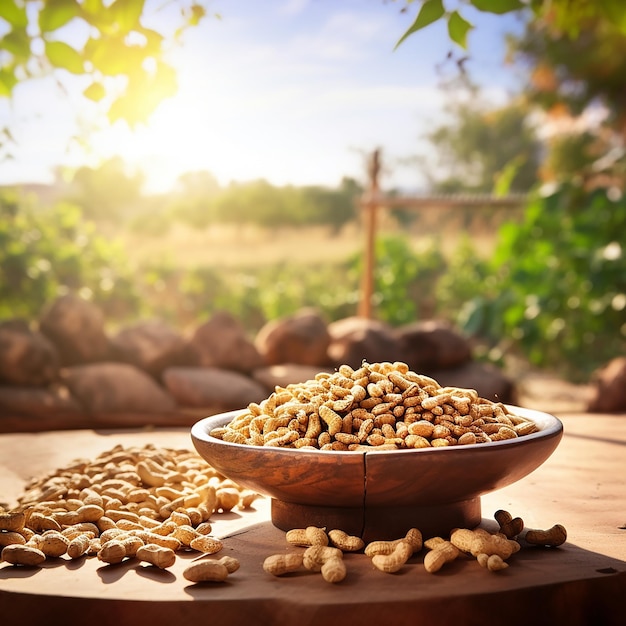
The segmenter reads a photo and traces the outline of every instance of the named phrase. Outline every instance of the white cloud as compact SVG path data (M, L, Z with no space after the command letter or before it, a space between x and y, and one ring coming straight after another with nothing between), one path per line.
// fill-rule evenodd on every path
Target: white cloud
M310 5L310 0L288 0L278 8L278 13L285 15L296 15L301 13Z

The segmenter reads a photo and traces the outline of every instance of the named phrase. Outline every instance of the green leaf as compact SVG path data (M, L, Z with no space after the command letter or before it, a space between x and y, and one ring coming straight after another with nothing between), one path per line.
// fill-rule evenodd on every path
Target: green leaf
M626 4L621 0L603 0L605 1L599 4L598 9L603 12L606 16L622 33L626 34Z
M395 45L395 49L407 38L412 34L438 20L444 16L445 12L443 5L442 0L426 0L422 6L414 22Z
M470 0L472 5L477 9L481 11L497 14L503 14L523 9L526 5L520 0Z
M101 82L95 81L84 90L83 93L87 98L95 102L101 101L106 95L106 91Z
M191 8L191 14L188 20L188 24L191 26L197 26L201 20L205 17L206 13L206 9L202 6L198 4L194 4Z
M84 70L84 64L81 54L73 48L64 42L58 41L45 41L45 54L52 65L57 68L63 69L76 74L81 74Z
M11 26L21 28L26 28L28 24L28 19L25 7L18 7L15 2L15 0L3 0L0 4L0 17L9 23Z
M125 34L141 26L140 19L143 12L145 0L115 0L109 10L117 26L118 32Z
M450 39L464 49L467 49L467 34L473 27L473 25L463 18L457 11L453 11L448 18L448 31Z
M506 196L509 193L511 185L520 168L523 164L525 159L523 155L519 155L507 163L497 175L494 186L494 195L498 197Z
M12 69L8 68L2 68L0 71L0 97L10 97L13 88L18 82Z
M146 53L143 47L135 46L130 46L126 45L122 37L107 37L105 38L90 38L85 45L84 52L86 59L92 62L93 66L104 74L109 76L122 75L127 74L132 69L136 67L140 67L146 57Z
M29 59L31 55L30 44L30 38L27 33L25 28L20 28L16 27L0 39L0 49L10 53L18 60L25 60Z
M52 32L63 26L80 14L80 7L76 0L56 0L44 3L38 17L39 27L42 33Z

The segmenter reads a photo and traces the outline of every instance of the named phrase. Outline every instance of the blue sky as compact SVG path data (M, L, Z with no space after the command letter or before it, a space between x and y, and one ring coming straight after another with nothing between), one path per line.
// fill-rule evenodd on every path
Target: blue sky
M131 134L122 124L94 135L86 149L69 140L79 127L90 122L91 111L80 102L78 87L64 96L51 78L20 85L12 105L0 101L0 127L9 125L17 141L13 160L0 162L0 184L19 182L51 182L54 166L90 164L117 154L147 175L147 191L166 191L183 171L210 170L222 183L263 178L275 184L338 184L343 175L363 179L365 154L380 146L386 166L384 185L419 189L424 182L416 166L404 162L416 154L429 154L422 134L441 121L445 99L438 86L442 76L452 74L452 67L444 62L451 45L442 24L434 24L409 38L394 52L394 44L416 16L419 3L411 4L407 13L400 13L403 1L367 0L217 0L208 6L223 18L210 17L187 35L181 48L172 51L171 61L179 70L179 94L163 104L146 126ZM514 69L504 65L504 33L514 28L514 19L466 11L465 15L477 25L468 37L471 57L466 66L476 82L480 83L489 102L503 103L516 82ZM443 63L444 73L436 70Z

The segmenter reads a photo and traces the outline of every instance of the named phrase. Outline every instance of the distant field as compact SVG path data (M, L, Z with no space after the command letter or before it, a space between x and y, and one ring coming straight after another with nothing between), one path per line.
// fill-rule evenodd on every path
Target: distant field
M164 236L130 232L118 233L131 260L141 264L168 261L180 268L211 266L231 268L263 264L267 265L283 262L302 264L312 264L319 262L340 261L363 249L365 244L364 232L358 224L352 222L336 235L327 227L266 230L250 225L243 225L239 227L219 225L200 230L177 224ZM446 255L452 255L463 234L469 234L478 254L487 256L495 245L498 225L512 213L466 215L454 210L440 211L423 211L409 228L400 227L397 222L385 214L380 214L378 233L404 233L409 235L416 249L426 244L434 237L439 241Z
M228 268L252 266L261 264L266 265L282 262L289 262L309 264L318 261L340 261L360 249L361 237L354 227L332 237L328 229L314 228L268 231L245 225L239 228L214 227L204 230L199 230L176 225L170 232L163 236L144 235L136 233L123 233L121 238L131 259L141 262L151 262L168 259L177 267L188 268L211 265Z

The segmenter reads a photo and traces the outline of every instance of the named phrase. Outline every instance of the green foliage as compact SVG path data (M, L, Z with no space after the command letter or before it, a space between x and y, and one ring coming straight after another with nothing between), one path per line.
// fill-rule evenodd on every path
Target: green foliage
M446 108L450 120L426 134L426 138L437 151L437 159L423 160L422 169L434 191L447 193L466 192L490 193L499 186L506 186L506 192L527 192L538 180L541 144L528 120L528 110L517 100L499 108L488 105L481 97L479 90L468 84L455 84L448 86L453 88Z
M306 226L320 224L329 225L336 231L348 222L354 219L356 199L361 190L352 179L344 179L339 189L317 186L297 187L293 186L277 187L263 180L241 183L233 183L216 196L209 211L213 215L215 220L225 223L251 223L264 227L275 228L289 226Z
M573 379L586 379L592 371L626 349L626 257L620 235L626 227L626 199L608 199L604 189L588 193L575 185L565 185L546 197L538 196L529 204L522 224L508 224L501 229L499 247L487 266L470 281L476 293L460 311L459 321L467 331L488 340L492 345L517 346L530 362L538 366L552 368ZM464 276L454 274L456 285L464 284Z
M64 71L87 77L89 82L83 93L86 98L96 101L106 100L108 116L111 123L121 119L132 125L147 119L162 100L176 91L176 77L173 69L163 61L164 53L173 38L167 34L171 23L177 24L175 39L188 28L197 25L206 14L204 7L194 0L174 0L179 10L171 14L168 22L158 27L147 27L154 11L161 8L145 0L45 0L36 2L25 0L3 0L0 4L0 31L5 33L0 39L0 95L10 97L19 83L34 77L51 74L62 84ZM81 44L81 32L86 36Z
M69 198L71 202L79 206L87 218L107 221L118 221L127 213L132 210L134 205L140 200L143 175L139 173L131 174L126 172L123 160L119 157L114 157L95 167L81 166L73 175L70 185Z
M213 268L198 268L181 277L178 289L188 308L201 318L206 317L219 310L227 310L237 317L251 332L259 329L266 321L292 314L304 307L314 307L320 311L331 321L353 314L358 300L358 278L350 273L343 264L324 263L317 265L304 265L288 263L280 263L270 266L241 268L225 273Z
M534 197L528 205L522 223L507 223L500 229L497 250L490 259L476 253L474 242L466 236L450 254L443 255L441 242L433 238L418 249L407 235L380 235L376 242L375 316L395 326L433 317L451 320L489 349L504 353L513 350L538 366L554 369L574 380L586 380L592 371L626 349L626 256L620 234L626 230L626 199L601 190L589 191L570 183L547 195ZM211 267L181 268L166 259L131 268L121 247L98 232L93 223L85 220L77 206L62 202L47 210L33 208L16 195L4 194L0 205L0 317L36 318L44 305L63 292L74 291L89 297L103 309L109 320L119 323L145 316L164 318L179 326L194 325L219 310L230 310L252 334L269 320L288 315L304 307L316 307L331 321L355 314L360 296L362 261L360 253L341 261L309 265L288 262L230 269Z
M414 250L408 237L401 235L378 236L375 246L375 253L374 300L376 316L392 325L402 325L420 318L429 318L436 308L435 289L438 280L446 270L446 263L439 244L436 240L429 240L421 251ZM351 258L351 270L356 279L362 273L363 263L361 255L357 254Z
M184 174L180 177L168 211L174 220L180 221L196 228L205 228L216 220L214 205L216 197L220 194L221 189L217 179L208 171L196 171Z
M591 107L603 106L607 113L606 123L622 132L626 125L626 97L623 87L623 78L626 73L626 30L616 29L614 23L598 17L586 19L580 26L580 31L576 37L569 36L568 32L554 27L553 21L538 21L529 23L521 37L511 40L516 57L531 69L529 83L526 90L528 99L562 116L564 111L577 116Z
M15 194L5 193L0 199L0 317L37 317L43 306L55 297L69 291L76 291L95 301L106 311L116 315L126 315L138 306L132 275L118 246L97 233L94 224L84 220L78 207L62 202L50 210L38 211L29 206Z
M396 48L409 37L435 22L443 20L447 23L449 39L463 48L466 47L465 34L473 27L472 23L460 14L470 8L483 12L501 15L530 10L532 21L548 23L553 28L571 39L576 39L589 21L594 20L607 25L610 30L626 35L626 4L621 0L583 0L576 2L569 0L501 0L448 0L445 4L440 0L421 0L421 5L413 22L397 42ZM414 0L405 0L409 6Z

